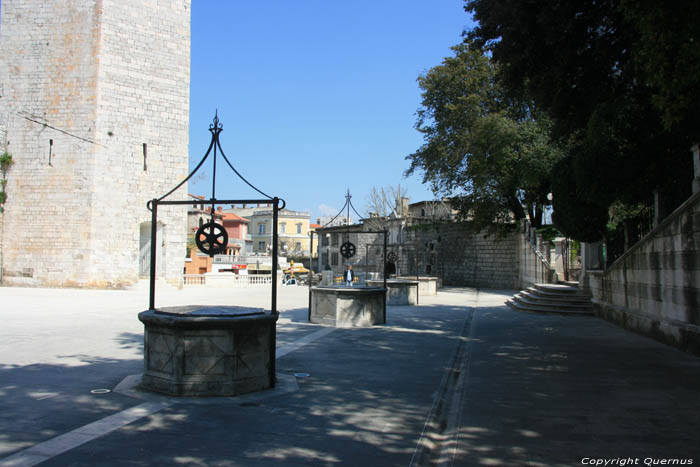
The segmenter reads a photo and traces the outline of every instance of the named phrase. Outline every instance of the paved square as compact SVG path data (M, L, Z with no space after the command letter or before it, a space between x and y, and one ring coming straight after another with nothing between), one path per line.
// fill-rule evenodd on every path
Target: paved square
M307 323L308 288L280 287L277 370L294 388L265 398L228 398L200 401L162 397L157 400L134 398L121 392L91 393L95 389L113 389L126 378L143 371L142 326L135 315L147 307L147 290L141 285L125 291L14 288L0 287L0 466L19 465L150 465L246 466L251 465L581 465L601 459L653 459L700 460L700 360L596 318L521 314L502 305L514 292L462 288L442 289L436 297L421 297L420 306L387 307L387 325L368 328L338 329ZM192 287L180 291L159 285L157 306L192 304L215 305L270 306L267 288L220 290Z

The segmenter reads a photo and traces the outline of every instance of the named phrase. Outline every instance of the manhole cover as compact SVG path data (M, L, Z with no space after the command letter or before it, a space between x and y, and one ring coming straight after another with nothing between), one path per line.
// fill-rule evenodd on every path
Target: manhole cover
M95 394L106 394L111 392L111 390L109 389L104 389L100 388L102 389L94 389L90 391L90 393Z

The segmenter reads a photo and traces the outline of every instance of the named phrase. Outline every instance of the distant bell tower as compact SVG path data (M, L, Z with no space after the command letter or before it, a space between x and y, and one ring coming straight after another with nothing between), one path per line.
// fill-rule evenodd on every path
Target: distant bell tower
M11 153L13 164L6 172L6 201L0 219L0 262L3 283L66 286L111 287L132 282L149 272L150 215L145 202L159 196L188 174L188 145L190 62L190 0L147 1L137 0L3 0L0 9L0 151ZM168 208L159 213L158 237L159 247L158 276L177 284L181 281L186 245L186 208ZM181 199L187 196L186 185L179 190Z

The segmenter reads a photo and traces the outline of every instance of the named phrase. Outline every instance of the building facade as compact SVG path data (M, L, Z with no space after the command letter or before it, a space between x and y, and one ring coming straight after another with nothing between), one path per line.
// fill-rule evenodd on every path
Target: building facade
M190 0L147 2L134 0L3 0L1 9L0 78L0 144L12 155L14 163L7 173L7 198L2 216L1 266L3 283L107 287L134 281L149 272L151 215L146 206L147 201L161 196L187 176L188 156L190 53ZM183 257L186 250L186 207L163 207L158 210L158 276L174 282L181 282ZM186 199L187 187L183 186L170 199Z
M285 209L278 212L279 256L309 256L309 212L296 211ZM273 213L272 209L267 209L255 212L250 218L250 231L253 244L253 252L257 254L265 254L271 252Z
M408 204L407 209L407 216L415 218L422 219L426 221L442 221L457 219L458 211L452 207L449 199L443 199L441 200L436 200L424 201Z
M252 237L248 232L248 226L250 221L233 213L222 213L222 223L228 234L228 242L226 254L231 255L237 255L246 254L252 252Z

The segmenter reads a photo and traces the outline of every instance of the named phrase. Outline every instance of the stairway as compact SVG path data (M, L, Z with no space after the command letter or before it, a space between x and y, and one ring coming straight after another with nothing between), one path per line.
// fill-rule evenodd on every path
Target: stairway
M534 286L520 292L511 299L506 302L509 307L517 311L553 314L576 315L593 315L594 313L590 296L581 292L575 285L568 283L566 284L535 284Z

